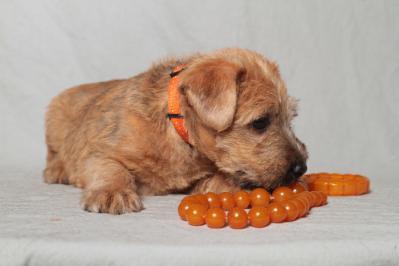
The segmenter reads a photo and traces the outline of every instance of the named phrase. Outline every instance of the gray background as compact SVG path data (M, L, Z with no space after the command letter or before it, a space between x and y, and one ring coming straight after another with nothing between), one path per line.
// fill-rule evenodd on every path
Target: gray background
M372 180L395 182L399 166L398 154L399 144L399 112L396 104L399 99L399 1L218 1L212 0L190 1L65 1L0 1L0 172L21 170L36 173L38 179L44 164L45 155L44 134L44 111L50 99L62 90L76 84L131 76L146 69L152 62L169 55L179 55L199 51L206 52L219 48L236 46L253 49L277 61L291 94L301 99L300 110L295 125L298 136L307 144L310 154L309 171L320 171L359 172L370 176Z

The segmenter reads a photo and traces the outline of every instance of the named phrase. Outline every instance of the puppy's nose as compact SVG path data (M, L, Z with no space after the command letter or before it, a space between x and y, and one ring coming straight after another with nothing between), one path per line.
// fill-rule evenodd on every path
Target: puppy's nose
M289 185L293 183L307 171L307 166L305 162L303 161L298 161L294 163L293 163L287 172L287 173L283 180L282 184L285 185Z
M295 163L291 166L290 171L291 173L296 179L302 176L307 170L307 166L305 162L304 161L300 161Z

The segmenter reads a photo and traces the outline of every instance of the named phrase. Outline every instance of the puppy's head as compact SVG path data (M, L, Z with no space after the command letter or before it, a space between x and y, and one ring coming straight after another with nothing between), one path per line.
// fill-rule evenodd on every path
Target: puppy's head
M238 49L226 49L207 56L201 56L194 60L181 75L181 82L182 106L191 140L196 148L209 157L221 170L225 172L239 184L244 187L262 186L268 188L291 183L306 172L307 149L295 136L291 127L291 121L296 115L296 100L288 96L284 83L280 76L277 65L254 52Z

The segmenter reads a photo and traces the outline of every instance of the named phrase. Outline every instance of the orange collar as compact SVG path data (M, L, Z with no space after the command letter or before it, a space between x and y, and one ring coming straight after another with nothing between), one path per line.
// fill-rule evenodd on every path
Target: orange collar
M184 141L189 144L189 138L188 133L184 125L184 118L180 112L180 98L179 100L180 95L178 87L180 80L178 76L179 73L184 70L185 65L179 65L174 67L170 75L171 77L169 84L168 93L168 112L167 117L169 118L177 132Z

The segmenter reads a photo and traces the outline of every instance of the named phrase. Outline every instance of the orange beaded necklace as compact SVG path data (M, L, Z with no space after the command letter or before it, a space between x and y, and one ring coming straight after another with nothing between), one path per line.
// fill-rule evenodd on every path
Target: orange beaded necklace
M258 188L249 192L242 190L234 193L224 192L217 194L209 192L204 195L200 194L187 196L183 198L178 208L178 212L181 219L186 221L191 225L198 226L206 224L211 228L222 228L227 224L234 229L239 229L247 227L249 225L256 228L262 228L272 223L291 222L307 215L311 208L322 206L327 204L327 194L336 195L345 195L345 185L342 185L342 191L334 190L326 190L323 186L323 191L314 190L309 192L306 187L300 181L288 187L279 187L275 189L271 196L264 188ZM330 174L323 173L303 176L304 180L310 182L308 185L318 188L316 182L322 175L324 184L328 187L328 181L333 188L337 179L343 184L347 184L353 195L357 191L357 195L363 194L369 192L369 180L365 177L357 175L344 175ZM354 191L353 186L359 189ZM249 211L244 210L251 207Z

